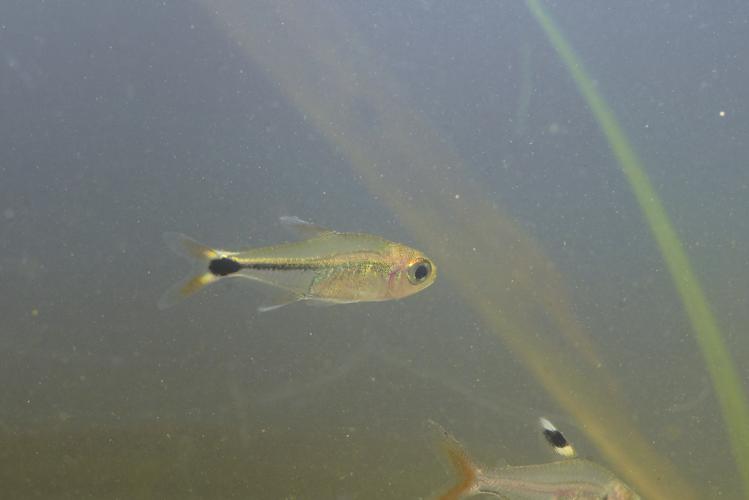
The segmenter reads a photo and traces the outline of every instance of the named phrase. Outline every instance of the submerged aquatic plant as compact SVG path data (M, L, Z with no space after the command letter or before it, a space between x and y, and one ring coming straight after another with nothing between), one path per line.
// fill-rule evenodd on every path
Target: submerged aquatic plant
M749 407L741 380L725 343L719 327L708 301L681 242L639 158L610 108L586 72L582 63L553 20L538 0L526 0L527 6L540 25L569 72L604 134L633 192L660 250L690 321L694 335L710 374L720 405L727 428L733 454L742 479L745 493L749 498Z
M420 242L440 264L446 279L469 308L504 344L505 355L517 359L538 384L576 421L617 473L647 498L699 498L699 494L689 480L645 438L630 417L631 413L605 362L600 362L589 335L575 314L560 275L534 239L499 208L475 181L466 163L408 98L400 84L388 71L378 54L367 46L341 10L327 7L324 2L256 4L250 13L231 0L203 1L227 33L284 93L310 126L315 128L346 161L356 178L399 219L414 240ZM353 75L377 75L376 80ZM406 189L417 179L418 189ZM346 40L346 50L341 50L341 40ZM366 118L356 110L367 109Z

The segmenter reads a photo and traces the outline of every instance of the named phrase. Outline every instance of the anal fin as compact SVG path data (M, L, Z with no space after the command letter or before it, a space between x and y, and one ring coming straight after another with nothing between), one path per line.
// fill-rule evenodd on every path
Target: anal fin
M258 307L258 312L266 312L278 309L282 307L297 301L302 300L303 297L296 293L290 292L281 293L274 296L269 300L267 304Z

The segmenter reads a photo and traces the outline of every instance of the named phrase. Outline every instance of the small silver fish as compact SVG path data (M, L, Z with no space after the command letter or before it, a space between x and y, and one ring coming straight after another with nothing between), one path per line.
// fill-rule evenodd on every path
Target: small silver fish
M457 482L444 493L437 497L442 500L457 500L481 494L491 495L511 500L638 500L641 498L634 491L605 468L593 462L578 458L542 464L522 466L504 466L489 470L476 464L469 456L457 440L436 422L428 421L432 432L439 436L441 444L459 478Z
M299 300L313 301L318 304L332 304L379 301L399 299L423 290L435 281L437 272L435 264L418 250L372 235L360 233L342 233L321 227L294 217L282 217L281 222L306 237L303 241L237 251L220 250L203 245L184 235L177 233L164 233L164 239L171 250L193 262L193 270L188 276L168 290L157 303L161 310L169 307L206 286L224 278L241 277L271 285L282 291L271 304L261 307L259 311L268 311Z

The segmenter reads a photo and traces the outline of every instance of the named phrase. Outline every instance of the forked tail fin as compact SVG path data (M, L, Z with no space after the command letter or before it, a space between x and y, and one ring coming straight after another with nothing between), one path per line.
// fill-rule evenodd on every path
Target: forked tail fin
M429 419L427 423L431 433L438 442L440 449L445 452L454 470L458 476L457 482L450 487L447 491L437 496L438 500L458 500L472 495L478 493L479 483L479 470L457 440L439 424Z
M209 269L211 261L220 257L220 253L214 249L201 244L185 235L180 233L168 232L163 234L163 238L168 247L175 253L192 262L192 268L188 275L168 289L157 302L158 308L163 310L172 306L186 297L193 294L205 286L217 281L221 276L212 273Z

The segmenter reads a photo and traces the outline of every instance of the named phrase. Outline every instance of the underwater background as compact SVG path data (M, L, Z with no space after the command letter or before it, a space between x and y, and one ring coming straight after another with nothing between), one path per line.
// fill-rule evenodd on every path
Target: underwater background
M522 465L553 460L538 437L537 417L548 417L574 442L580 454L609 468L647 498L748 498L741 465L749 450L745 401L749 378L749 84L749 5L744 2L464 2L82 1L6 0L0 4L0 282L0 488L8 498L421 498L437 493L452 478L423 424L431 418L452 431L481 463ZM432 287L405 300L318 308L299 304L260 314L267 288L247 282L220 283L166 311L156 309L157 299L186 269L161 241L164 231L179 231L221 248L269 245L290 239L277 218L292 215L338 230L367 232L416 247L435 260L441 274ZM638 157L670 224L652 226L613 145L542 21L545 14L557 24ZM671 264L657 237L673 227L690 269ZM691 307L677 287L683 278L700 289L715 322ZM710 349L728 352L733 364L708 364ZM699 332L714 325L723 348Z

